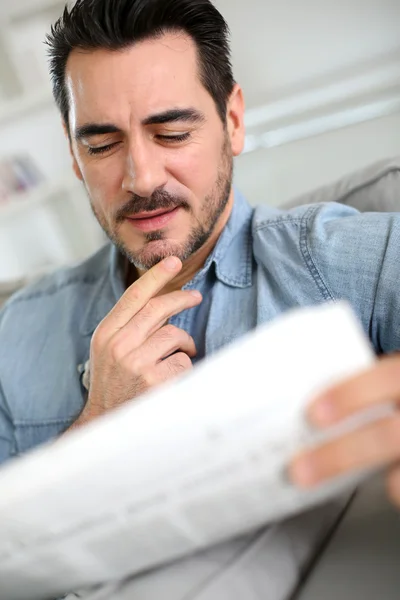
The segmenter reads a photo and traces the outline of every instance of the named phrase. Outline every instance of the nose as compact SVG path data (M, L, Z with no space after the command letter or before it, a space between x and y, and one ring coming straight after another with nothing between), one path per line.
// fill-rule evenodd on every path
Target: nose
M156 190L165 186L167 182L167 178L161 155L150 141L144 140L143 141L130 144L129 151L127 157L124 177L122 185L124 191L146 198L150 197Z

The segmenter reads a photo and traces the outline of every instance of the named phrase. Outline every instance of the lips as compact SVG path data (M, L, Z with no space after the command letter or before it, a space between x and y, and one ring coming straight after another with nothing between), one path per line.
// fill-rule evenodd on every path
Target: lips
M177 208L175 206L174 208L166 209L161 209L157 211L145 212L137 214L136 215L131 217L132 220L135 220L140 219L138 220L147 219L151 219L164 214L169 214L167 213L171 212Z
M176 207L168 210L163 209L147 213L140 213L127 219L135 228L145 232L160 230L172 221L181 209L180 207Z

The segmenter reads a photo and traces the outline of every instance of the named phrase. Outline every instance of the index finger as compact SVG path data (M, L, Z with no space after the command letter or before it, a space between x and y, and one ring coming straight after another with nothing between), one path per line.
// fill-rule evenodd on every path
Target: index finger
M114 333L124 327L149 301L152 298L156 295L179 273L182 268L182 262L176 257L168 257L150 269L127 289L120 299L110 312L106 318L110 330Z

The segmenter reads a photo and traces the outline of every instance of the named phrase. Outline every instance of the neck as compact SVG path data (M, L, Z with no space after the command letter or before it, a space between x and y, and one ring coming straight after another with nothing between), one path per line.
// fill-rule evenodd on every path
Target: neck
M221 234L225 227L228 221L232 211L234 200L234 193L232 189L229 200L225 209L217 223L211 235L207 241L199 250L183 263L182 269L176 278L171 281L162 291L162 295L168 293L182 289L185 285L191 281L194 277L202 268L215 247ZM128 285L143 275L143 271L137 270L133 267L128 276Z

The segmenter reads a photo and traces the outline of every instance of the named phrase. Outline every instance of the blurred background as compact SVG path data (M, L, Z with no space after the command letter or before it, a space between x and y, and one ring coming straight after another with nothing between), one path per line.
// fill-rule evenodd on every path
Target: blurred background
M252 204L262 203L280 205L309 190L334 180L344 174L380 159L400 154L400 0L238 0L216 0L217 6L229 22L232 33L233 61L237 80L244 87L247 103L246 121L248 130L246 152L236 162L236 182ZM74 263L91 253L104 243L104 237L93 217L82 185L74 179L59 116L52 99L43 40L50 25L61 13L66 0L0 0L0 290L7 290L25 280L62 265Z

